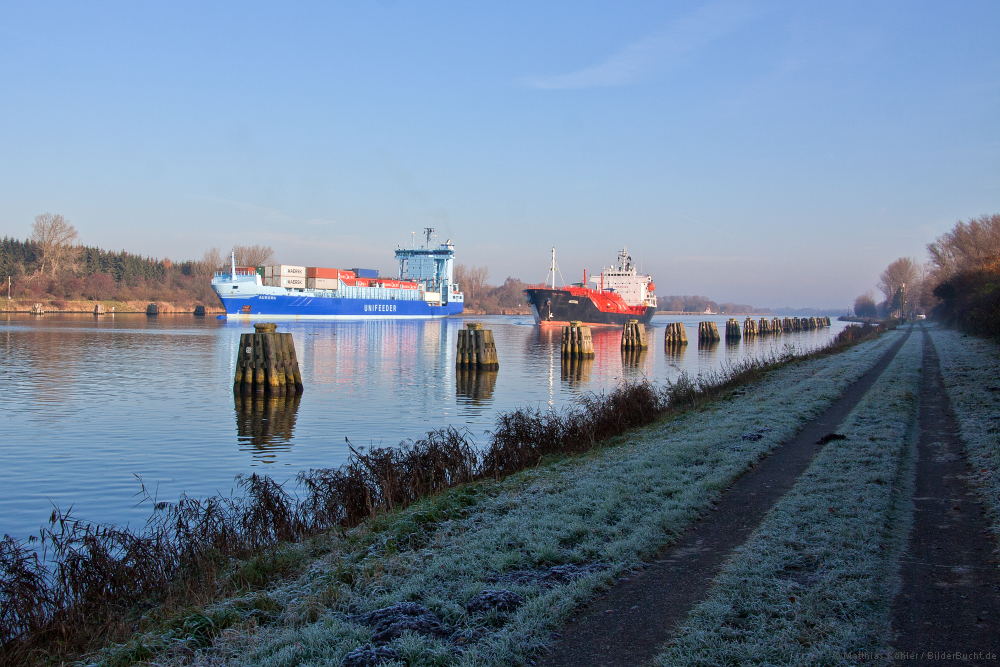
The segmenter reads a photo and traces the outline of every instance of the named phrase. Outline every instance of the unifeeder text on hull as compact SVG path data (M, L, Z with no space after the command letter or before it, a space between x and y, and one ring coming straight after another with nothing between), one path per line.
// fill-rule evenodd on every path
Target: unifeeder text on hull
M465 297L453 280L454 246L450 240L432 247L432 228L425 228L427 242L423 247L397 248L394 255L399 263L399 275L394 278L379 277L377 269L358 269L342 270L329 268L282 265L255 267L237 267L232 254L230 271L217 271L211 283L228 316L265 317L271 319L427 319L462 314Z

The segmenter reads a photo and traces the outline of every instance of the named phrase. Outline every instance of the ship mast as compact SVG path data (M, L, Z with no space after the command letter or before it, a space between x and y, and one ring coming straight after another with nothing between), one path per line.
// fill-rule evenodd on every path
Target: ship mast
M554 246L551 250L551 262L549 272L551 275L551 287L554 291L555 287L555 276L556 272L555 251Z

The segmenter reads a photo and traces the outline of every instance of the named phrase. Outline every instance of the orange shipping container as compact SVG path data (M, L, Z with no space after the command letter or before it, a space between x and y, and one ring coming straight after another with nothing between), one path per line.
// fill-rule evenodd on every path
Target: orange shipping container
M340 278L343 272L335 268L315 267L307 267L307 278L313 278L336 279Z

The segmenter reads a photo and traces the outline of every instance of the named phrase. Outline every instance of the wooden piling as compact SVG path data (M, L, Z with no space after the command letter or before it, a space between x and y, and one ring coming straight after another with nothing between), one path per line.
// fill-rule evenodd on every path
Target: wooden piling
M158 307L156 303L149 303L146 308L146 316L158 316Z
M623 328L621 343L621 347L623 351L630 350L646 350L648 347L645 326L641 323L634 319L630 319L626 323Z
M99 303L95 305L94 311L94 315L97 316L104 315L106 311L103 304Z
M780 335L783 331L781 320L776 317L772 319L771 326L772 333L776 335Z
M721 339L716 323L713 321L706 321L704 322L699 322L699 343L704 342L719 342Z
M752 318L748 316L743 323L743 336L747 338L755 338L759 334L756 321Z
M499 366L494 337L492 330L484 330L481 323L468 323L467 329L459 331L457 347L456 368L475 368L481 370L498 370Z
M726 324L726 338L727 342L733 342L741 340L741 330L739 321L734 318L730 318Z
M291 333L276 333L276 325L272 323L260 323L255 325L255 333L241 333L233 386L234 392L245 395L254 394L266 394L273 397L300 394L304 391Z
M688 344L685 327L683 323L679 322L668 323L665 331L664 340L664 345L665 349L686 345Z
M43 304L39 303L34 303L31 309L31 314L36 315L40 315L44 314L44 309Z
M202 317L206 315L206 310L204 305L196 305L193 315L197 317Z
M563 358L594 358L595 355L594 350L592 333L589 326L583 326L581 321L571 321L569 326L563 326L562 336L561 353Z

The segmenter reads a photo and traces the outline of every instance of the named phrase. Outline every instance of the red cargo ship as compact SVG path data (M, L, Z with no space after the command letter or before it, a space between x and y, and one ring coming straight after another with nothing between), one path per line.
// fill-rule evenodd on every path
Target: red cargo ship
M531 307L536 323L566 325L572 320L592 325L622 325L632 318L644 324L649 323L656 309L655 286L650 275L639 275L625 247L619 254L617 265L603 270L599 276L592 276L589 281L597 285L596 289L586 287L587 279L585 272L583 283L555 288L555 276L558 271L555 261L555 250L553 247L550 271L551 284L533 285L524 291L527 300Z

